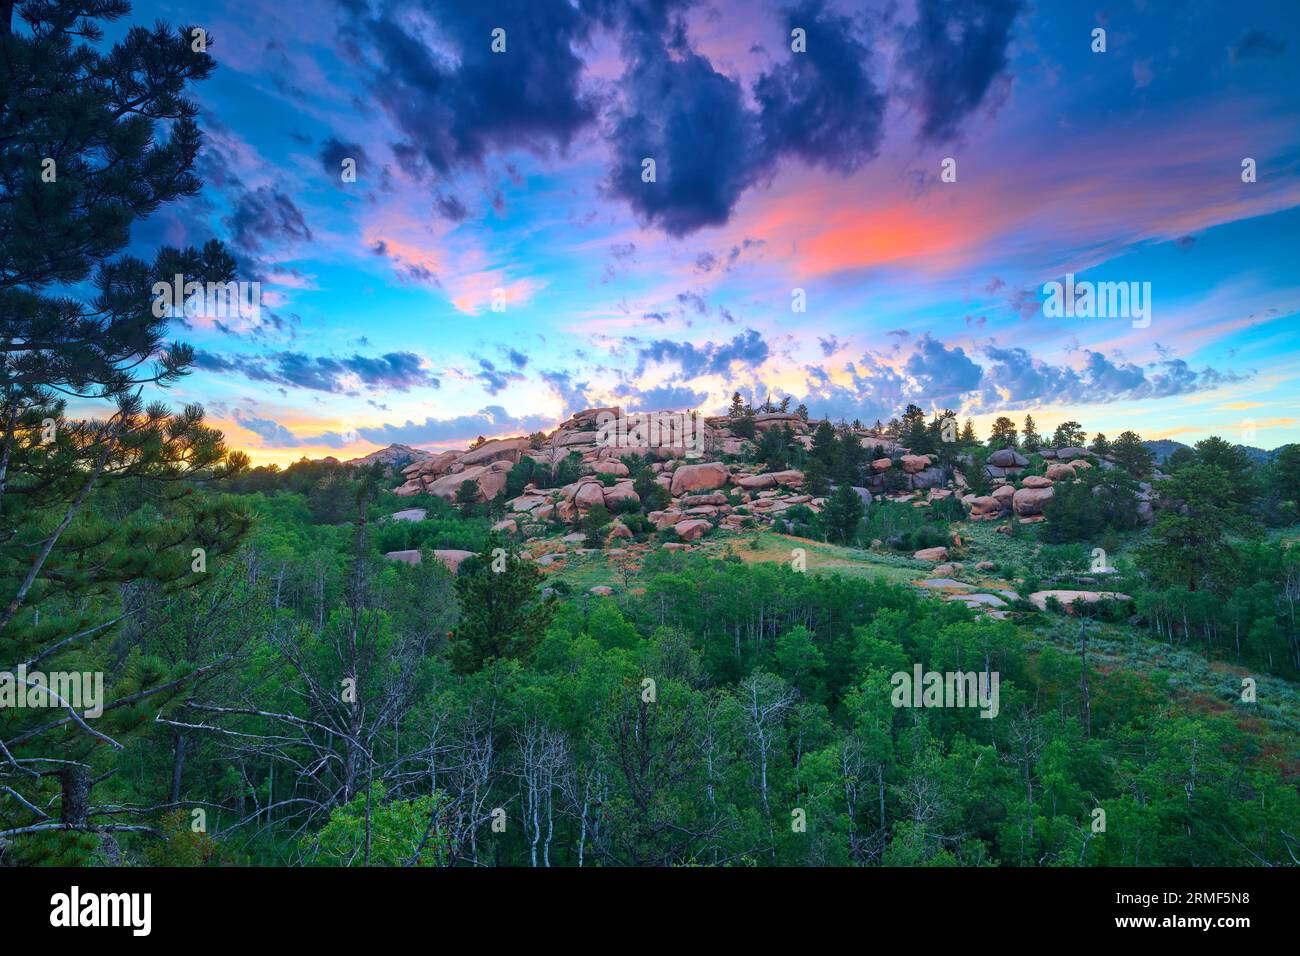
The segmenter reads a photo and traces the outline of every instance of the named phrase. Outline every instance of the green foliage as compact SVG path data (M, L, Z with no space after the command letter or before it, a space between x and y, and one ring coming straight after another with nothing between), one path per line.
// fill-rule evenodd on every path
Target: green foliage
M450 849L443 828L436 825L446 799L442 793L410 799L390 799L383 785L376 783L369 792L334 810L323 827L304 842L307 856L313 866L376 866L397 867L409 865L424 866L439 866L447 863Z

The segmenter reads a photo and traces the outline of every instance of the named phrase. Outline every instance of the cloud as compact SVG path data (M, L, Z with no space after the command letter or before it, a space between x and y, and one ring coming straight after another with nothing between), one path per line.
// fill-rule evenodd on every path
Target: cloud
M606 182L607 192L626 201L639 219L679 238L704 227L725 224L742 193L770 173L757 115L745 107L743 90L737 81L716 71L707 58L681 46L670 53L660 37L643 34L633 45L633 59L620 84L624 99L613 123L611 154L615 157ZM644 159L655 160L655 182L642 181Z
M355 5L353 20L344 28L345 39L359 50L358 60L372 66L370 93L406 138L403 149L395 152L408 165L419 160L439 174L479 164L490 150L525 149L544 154L556 148L565 149L579 131L595 120L594 104L579 90L583 63L575 51L586 40L589 22L572 3L500 0L492 3L464 3L453 0L430 0L417 4L399 2L385 5L372 17L367 6ZM505 53L491 50L494 29L505 30ZM437 51L425 38L432 35L438 39Z
M707 393L694 390L682 385L665 385L643 390L627 384L618 387L613 391L628 411L647 411L697 409L707 398Z
M322 143L319 154L325 174L340 181L343 160L350 158L355 161L358 178L360 178L364 167L368 165L369 159L364 149L360 144L341 141L331 136Z
M975 390L979 386L983 373L982 368L969 358L961 347L950 348L925 333L916 343L916 349L905 364L905 370L919 385L922 393L929 399L941 404L958 400L962 394Z
M594 403L587 393L590 387L588 382L575 382L568 371L543 371L539 374L542 380L561 401L563 411L566 416L574 412L593 407Z
M242 192L235 201L234 209L224 222L230 230L233 243L238 247L255 253L263 251L268 245L283 242L310 241L313 235L302 213L291 198L270 186L260 186L255 190Z
M871 49L858 38L852 20L826 11L821 0L808 0L786 11L786 37L795 28L806 30L807 52L789 54L788 62L758 78L753 93L760 106L762 130L767 148L778 154L796 155L807 163L843 173L852 172L877 154L882 136L886 98L877 90L870 74Z
M233 415L235 422L242 427L258 435L262 439L264 447L283 448L310 446L325 446L335 448L345 447L348 443L348 437L336 432L326 432L316 436L299 436L277 422L235 409Z
M1230 55L1233 62L1239 62L1243 60L1282 57L1285 53L1287 46L1285 41L1273 36L1261 29L1251 29L1244 33L1230 48Z
M768 359L769 347L758 332L747 328L728 342L718 343L708 342L701 346L666 339L656 340L637 350L636 375L642 374L648 364L661 364L675 362L687 379L709 374L728 376L734 363L753 369Z
M555 425L554 419L542 415L514 416L498 405L490 405L473 414L441 419L428 417L422 422L407 420L401 424L385 424L378 426L358 427L357 432L360 437L375 444L386 445L395 443L412 445L454 442L467 443L480 435L493 436L534 432Z
M251 380L269 382L289 387L332 393L355 393L356 386L404 392L413 387L440 387L440 380L422 367L421 357L411 352L391 352L374 358L356 354L342 359L323 356L310 356L300 352L285 351L258 356L223 356L197 349L194 363L197 368L207 371L241 373Z
M485 359L479 359L480 371L475 374L476 378L483 383L485 390L494 397L514 382L524 380L524 376L517 372L506 370L499 370L489 361Z
M1013 22L1022 10L1021 0L918 0L918 18L906 32L900 54L903 68L911 77L914 87L912 94L921 118L919 136L924 142L939 143L954 139L963 121L983 104L991 88L1008 67L1007 53Z
M1061 405L1104 403L1123 400L1155 399L1194 393L1248 380L1252 375L1219 371L1207 366L1197 372L1181 359L1163 358L1144 367L1128 362L1113 360L1098 352L1085 349L1082 369L1054 365L1033 357L1025 349L990 346L983 351L992 364L987 371L976 411L987 411L1016 408L1039 403Z

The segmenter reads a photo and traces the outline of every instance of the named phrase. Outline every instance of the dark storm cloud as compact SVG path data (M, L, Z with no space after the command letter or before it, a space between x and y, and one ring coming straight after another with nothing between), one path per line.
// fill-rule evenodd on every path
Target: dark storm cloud
M453 0L429 0L418 5L387 4L377 13L358 9L344 32L344 40L356 51L371 46L378 60L370 82L371 93L407 139L398 159L409 163L418 156L439 174L464 166L477 166L492 149L523 148L542 153L567 146L578 131L595 119L595 108L578 89L583 64L573 49L585 39L590 21L566 0L496 0L463 4ZM440 39L450 47L454 60L432 52L416 24L426 18L437 25ZM491 48L493 29L505 29L506 52L494 53Z
M1008 66L1007 51L1014 21L1023 9L1022 0L918 0L918 18L906 32L900 56L914 86L913 96L921 117L920 138L935 144L955 137L963 121L983 104L994 82L1005 73Z
M224 221L231 231L232 241L236 247L259 253L269 245L288 241L311 240L312 234L302 213L292 199L278 190L267 186L261 186L254 190L242 192L236 199L232 213Z
M734 80L714 70L709 60L682 46L671 52L659 37L644 36L631 45L633 58L621 82L623 101L613 127L613 165L606 184L610 194L626 200L639 219L681 237L706 226L725 224L743 192L771 173L757 115L745 107L743 88ZM655 182L642 181L644 159L655 162Z
M791 153L808 163L848 174L876 155L882 138L885 97L878 91L870 74L871 58L869 46L858 38L852 20L827 11L821 0L809 0L786 11L786 37L796 27L806 31L807 52L788 54L788 62L759 78L753 91L761 110L763 131L767 146L774 154Z
M357 175L361 175L363 167L368 164L368 157L364 149L360 144L346 142L330 137L322 143L319 154L325 174L338 182L341 174L343 161L350 158L355 161Z

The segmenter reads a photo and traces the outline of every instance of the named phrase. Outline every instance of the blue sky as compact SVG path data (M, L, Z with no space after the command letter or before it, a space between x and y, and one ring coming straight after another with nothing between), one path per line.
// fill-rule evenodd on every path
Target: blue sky
M995 416L1033 414L1042 427L1073 418L1092 431L1194 440L1214 432L1268 448L1299 439L1300 7L1292 2L1021 3L1016 0L790 4L605 0L442 3L284 2L137 3L131 19L203 26L219 68L196 92L205 132L201 196L159 211L134 233L139 248L224 239L240 259L240 278L263 283L261 316L179 321L176 334L199 350L198 367L169 397L203 403L231 443L261 462L362 454L393 441L435 448L550 427L583 406L723 410L732 391L806 403L815 415L886 421L909 402L973 417L983 433ZM1124 317L1055 319L1044 316L1042 287L1070 272L1081 280L1151 283L1151 324L1139 329ZM357 182L340 181L342 159L356 160ZM656 182L640 180L645 157L656 159ZM806 31L806 52L791 51L793 28ZM505 29L506 52L491 52L494 28ZM956 160L956 182L940 179L944 159ZM1106 52L1091 51L1095 28L1106 30ZM1256 182L1241 181L1246 157L1256 161ZM791 311L797 288L807 311Z

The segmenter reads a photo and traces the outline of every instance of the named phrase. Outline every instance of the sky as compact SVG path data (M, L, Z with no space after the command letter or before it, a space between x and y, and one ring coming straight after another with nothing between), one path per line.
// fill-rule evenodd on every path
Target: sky
M732 394L806 404L815 417L889 421L908 403L973 418L982 435L997 415L1034 416L1042 432L1073 419L1088 431L1193 441L1213 433L1267 449L1300 439L1300 9L1294 0L1055 2L936 0L774 3L730 0L423 0L169 0L136 4L130 20L202 27L219 68L194 91L206 139L197 164L203 192L139 223L132 251L222 239L239 259L238 279L262 284L257 314L177 316L173 335L196 348L196 369L162 397L202 405L230 443L260 464L309 457L356 457L394 442L435 449L550 428L583 407L724 411ZM1149 291L1149 315L1052 316L1045 288L1064 278Z

